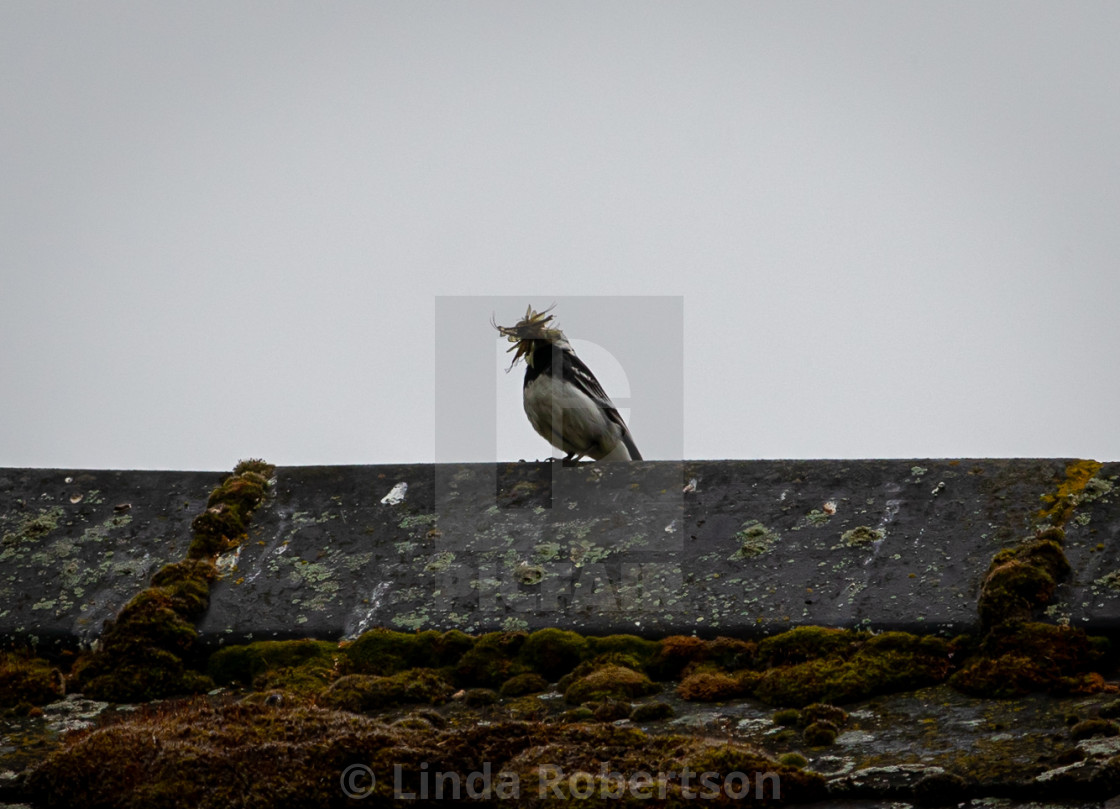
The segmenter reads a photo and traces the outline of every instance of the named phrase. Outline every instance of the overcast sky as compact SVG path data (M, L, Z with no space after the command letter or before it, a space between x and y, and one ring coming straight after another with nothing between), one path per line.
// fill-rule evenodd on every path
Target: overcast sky
M613 395L627 396L635 439L648 458L1067 456L1120 459L1120 3L1108 2L564 2L223 3L0 3L0 467L227 469L250 455L285 465L542 458L549 450L520 413L520 380L491 327L556 301L559 322ZM436 325L440 302L478 294L477 321ZM476 373L437 377L438 357L448 350L484 357ZM679 301L683 322L643 316L641 295ZM438 435L475 429L497 438L458 448ZM480 390L494 398L490 414L454 408ZM679 402L663 396L662 372L684 388Z

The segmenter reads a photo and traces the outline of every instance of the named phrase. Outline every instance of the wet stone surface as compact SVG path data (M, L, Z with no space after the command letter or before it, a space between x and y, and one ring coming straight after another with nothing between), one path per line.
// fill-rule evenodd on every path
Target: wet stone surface
M995 552L1030 535L1045 496L1060 492L1069 460L1019 460L726 461L565 466L547 463L278 468L270 495L254 514L246 541L217 560L222 573L199 629L208 644L295 637L350 638L371 627L481 631L552 626L593 633L765 635L803 624L948 633L976 632L978 587ZM190 540L189 520L202 509L219 473L1 471L0 636L67 642L88 641L162 563L181 558ZM1048 615L1094 632L1114 631L1120 621L1120 515L1112 489L1120 464L1105 464L1095 475L1092 491L1067 523L1065 549L1074 572L1059 588Z
M0 469L0 638L32 642L45 651L88 643L99 636L104 620L113 618L128 600L146 586L153 573L167 563L182 558L191 540L190 521L203 509L217 474L198 472L145 472Z

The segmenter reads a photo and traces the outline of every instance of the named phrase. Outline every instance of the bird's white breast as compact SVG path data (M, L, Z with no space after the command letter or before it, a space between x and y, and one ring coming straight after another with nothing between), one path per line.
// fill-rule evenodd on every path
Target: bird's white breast
M538 433L553 445L567 452L590 456L597 459L611 452L619 442L622 428L610 420L596 402L573 385L565 384L551 375L541 374L524 387L524 409L531 423Z

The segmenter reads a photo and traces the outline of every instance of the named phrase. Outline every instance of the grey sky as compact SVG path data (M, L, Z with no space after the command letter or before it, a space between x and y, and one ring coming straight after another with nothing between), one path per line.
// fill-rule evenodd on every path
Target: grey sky
M1110 2L407 3L2 3L0 14L0 466L228 468L247 455L285 464L427 461L436 457L436 396L460 395L435 379L437 296L509 296L500 323L568 296L683 296L683 419L678 432L686 457L1120 456L1117 306L1120 290L1120 5ZM487 352L493 372L479 381L504 407L496 448L462 460L545 456L547 448L519 413L520 373L502 374L506 361L485 318L461 338ZM666 457L675 443L654 427L659 402L636 385L660 360L639 352L628 369L635 439L649 457ZM617 352L576 305L556 313L568 336Z

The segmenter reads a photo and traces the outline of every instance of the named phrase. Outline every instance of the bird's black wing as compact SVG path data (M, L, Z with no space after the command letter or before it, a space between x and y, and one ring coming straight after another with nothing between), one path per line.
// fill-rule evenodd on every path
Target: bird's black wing
M565 379L570 381L597 404L609 419L621 426L621 437L629 452L632 460L642 460L641 455L636 446L625 422L593 373L574 353L564 350L562 371Z

